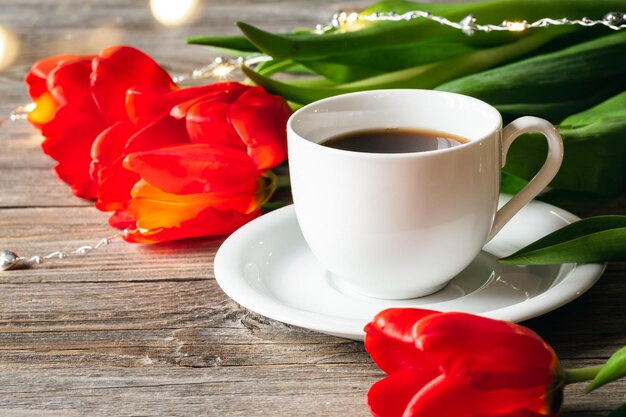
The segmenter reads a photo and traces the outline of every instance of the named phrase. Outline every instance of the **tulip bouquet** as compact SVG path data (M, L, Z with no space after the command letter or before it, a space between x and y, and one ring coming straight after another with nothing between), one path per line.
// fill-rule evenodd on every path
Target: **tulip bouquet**
M129 47L111 47L94 56L55 56L37 62L26 76L29 93L36 105L27 118L40 130L45 139L42 144L43 151L57 161L54 172L70 186L75 196L94 200L97 209L114 212L109 221L112 226L126 230L126 241L148 243L203 236L225 235L259 215L281 181L271 170L287 159L285 125L291 111L283 98L267 93L264 89L233 82L221 82L198 87L180 88L160 66L144 53Z

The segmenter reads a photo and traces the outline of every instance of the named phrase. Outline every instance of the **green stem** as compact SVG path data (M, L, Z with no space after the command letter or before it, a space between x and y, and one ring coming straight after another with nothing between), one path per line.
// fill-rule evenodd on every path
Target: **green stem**
M598 365L589 367L565 370L565 384L568 385L569 384L593 380L599 372L603 367L605 365Z
M285 188L290 187L290 180L288 175L277 175L275 181L276 189Z
M271 196L261 205L262 210L266 212L272 211L292 203L290 196L290 190L286 190L278 193L278 190L290 188L290 182L289 175L277 175L272 171L268 170L267 173L270 173L272 178L274 189Z

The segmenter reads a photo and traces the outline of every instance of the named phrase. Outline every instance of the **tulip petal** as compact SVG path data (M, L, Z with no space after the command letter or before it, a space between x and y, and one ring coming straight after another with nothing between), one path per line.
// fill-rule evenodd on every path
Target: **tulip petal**
M84 97L83 100L70 102L58 109L52 119L42 127L42 134L45 138L42 144L43 151L57 161L58 165L54 169L58 176L64 181L72 186L72 192L77 196L82 198L91 199L95 197L95 184L92 180L89 172L91 160L90 152L92 144L98 134L106 127L106 123L101 117L90 97Z
M107 121L111 124L127 118L125 102L126 102L126 91L131 87L142 85L149 85L158 86L172 90L177 88L170 76L150 57L137 49L126 46L117 46L104 49L99 55L93 59L93 71L91 77L91 87L93 96L101 112Z
M244 92L253 87L251 87L235 82L220 82L200 87L184 88L187 99L183 101L179 101L177 105L172 108L171 112L171 116L177 118L184 118L187 114L190 108L201 101L206 102L213 101L217 102L232 103ZM182 92L180 96L176 96L177 98L183 96Z
M47 92L46 79L41 77L37 74L31 69L26 75L24 80L27 85L28 93L32 100L35 100L43 94Z
M94 142L91 149L92 162L90 168L90 174L93 180L98 183L98 189L96 195L97 200L94 206L102 211L111 211L125 208L130 197L130 192L135 183L140 179L139 175L123 168L124 150L128 141L135 132L135 126L128 121L119 122L100 133Z
M47 82L48 75L56 68L61 65L78 61L90 61L95 56L91 55L73 55L68 54L64 55L60 55L43 58L35 63L31 68L25 77L25 81L28 87L28 92L30 97L35 100L42 94L48 91Z
M442 374L423 387L411 400L402 417L475 417L479 415L509 416L513 412L519 413L520 408L535 412L542 416L550 415L544 398L545 390L542 386L528 389L513 389L483 390L474 388L461 379L452 378Z
M182 224L180 228L153 230L146 231L138 229L131 229L129 233L123 237L127 242L149 244L177 240L193 238L213 236L224 236L230 234L248 222L259 216L260 212L255 212L247 215L236 212L227 211L223 211L216 209L207 209L200 214L197 218Z
M50 72L47 78L47 87L50 92L58 104L62 105L70 101L77 100L82 100L84 96L91 98L90 89L91 59L85 60L78 60L60 65Z
M186 221L196 218L202 211L208 208L215 208L225 211L236 211L244 214L248 214L258 210L258 203L254 193L223 192L213 193L185 194L171 194L165 192L141 179L133 188L131 193L132 197L127 210L132 213L137 220L138 229L153 230L164 228L176 228Z
M123 157L120 157L111 164L99 170L98 175L98 187L96 195L97 199L95 207L102 211L108 211L121 210L126 208L129 200L131 199L131 191L133 187L141 178L137 173L128 170L123 167Z
M124 150L129 139L133 136L136 131L135 126L131 123L127 121L123 121L115 124L102 131L95 139L91 149L91 156L92 160L91 167L91 175L94 180L98 182L100 170L114 163L120 159L120 155L123 155Z
M376 417L401 417L410 401L425 385L438 376L437 372L429 371L425 371L409 368L394 373L374 383L368 392L366 401L372 415Z
M34 126L40 129L53 118L59 106L53 97L52 94L46 91L42 94L34 101L36 107L28 113L28 121Z
M113 227L120 229L124 229L129 231L135 228L136 221L134 217L129 213L125 210L117 210L114 214L110 216L109 220L109 224Z
M125 167L140 174L143 179L167 193L176 194L191 194L226 191L231 192L236 189L238 193L253 194L257 186L257 180L260 175L251 160L244 152L230 148L216 145L212 146L201 144L191 144L162 148L145 152L139 152L128 155L125 161Z
M238 83L229 82L211 84L203 86L183 88L173 91L161 86L145 85L135 86L126 91L126 109L129 117L134 124L141 126L160 118L169 112L174 117L178 119L184 118L189 108L199 101L215 100L225 102L233 102L248 87Z
M188 142L184 121L177 120L167 115L156 120L140 129L131 137L128 140L123 153L125 155L136 152L147 151L163 147L181 144L187 144Z
M124 237L125 241L136 243L155 243L190 238L209 236L220 236L229 234L259 215L260 211L253 211L249 213L242 213L230 210L222 210L218 208L208 207L201 211L197 212L195 216L181 221L178 227L158 227L148 229L140 227L146 223L157 226L159 223L153 223L154 219L143 219L140 205L131 204L128 213L131 217L136 218L137 222ZM164 210L169 214L173 213L171 206ZM146 214L153 216L153 207Z
M469 380L473 386L483 389L545 387L555 379L558 366L558 359L552 350L542 339L529 329L507 322L494 320L464 313L446 313L429 316L420 321L414 329L414 334L417 347L422 349L428 359L432 362L439 364L446 375Z
M63 55L42 60L33 65L25 80L29 89L29 94L37 106L28 115L28 119L35 127L40 128L52 119L57 109L68 101L72 100L79 101L84 101L86 96L90 96L89 87L89 78L92 56Z
M139 130L129 121L119 122L100 134L94 143L92 150L93 161L91 167L91 177L98 180L98 187L96 207L103 211L119 210L125 208L128 201L131 197L131 189L141 177L136 173L123 167L123 160L129 152L150 150L165 146L169 146L186 142L185 130L183 121L175 120L167 115Z
M212 101L202 101L192 106L187 113L186 122L187 129L191 143L219 144L247 151L247 146L241 139L229 120L229 112L232 104L222 102L218 102Z
M365 327L365 348L379 368L388 374L408 368L414 368L422 370L435 369L436 367L429 363L424 355L415 345L412 333L414 325L424 317L440 313L430 310L406 308L393 308L382 311L375 316L372 322Z
M126 112L132 124L141 127L157 119L159 119L169 112L172 106L171 100L165 99L172 91L161 86L145 85L140 85L129 88L126 92L125 100ZM182 91L186 91L186 89L174 90L174 92Z
M282 97L272 95L268 93L261 87L253 87L241 95L231 107L229 118L237 132L247 146L249 155L254 161L259 170L264 170L274 167L284 161L287 156L286 133L286 124L291 112L290 108Z

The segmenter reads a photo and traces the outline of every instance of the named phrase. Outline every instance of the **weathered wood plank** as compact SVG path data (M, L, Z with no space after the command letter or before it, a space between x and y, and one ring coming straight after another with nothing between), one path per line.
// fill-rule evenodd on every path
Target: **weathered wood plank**
M104 369L102 373L81 371L55 370L42 370L46 383L42 386L25 386L20 374L8 373L16 407L34 397L49 411L79 411L80 415L225 415L240 416L273 415L345 415L366 416L362 400L353 393L378 378L377 372L343 365L325 366L303 366L263 367L264 382L261 383L244 368L189 369L164 372L154 369L137 372L121 369Z
M103 368L97 371L82 369L40 369L41 383L34 385L25 373L5 370L2 377L6 396L0 397L0 408L11 415L36 411L56 412L60 415L104 415L113 416L136 415L216 415L242 416L273 415L289 416L336 415L363 416L367 415L360 392L380 377L380 372L375 369L343 365L270 366L262 368L262 383L245 368L220 367L167 370L148 368L138 370L119 368ZM626 393L626 389L622 389L620 398L600 392L584 396L580 390L567 389L569 404L564 415L574 417L594 417L606 415L607 409L618 405Z

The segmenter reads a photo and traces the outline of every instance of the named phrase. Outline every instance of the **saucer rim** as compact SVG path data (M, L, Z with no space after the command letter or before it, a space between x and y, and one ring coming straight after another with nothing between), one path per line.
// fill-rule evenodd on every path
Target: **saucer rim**
M364 331L355 332L362 324L360 319L342 317L302 310L282 303L276 298L271 297L257 290L247 283L242 273L233 272L242 269L241 261L250 245L244 243L252 236L258 236L260 231L266 230L273 224L280 224L288 221L291 216L295 217L294 205L288 205L262 216L243 226L228 237L219 248L214 259L214 275L219 286L232 300L244 307L260 315L291 325L323 333L355 340L363 340ZM486 317L514 322L521 322L550 312L574 300L586 292L598 281L605 269L607 263L590 263L586 264L575 264L560 282L533 298L477 314ZM544 205L548 213L552 212L558 216L566 223L580 219L571 213L550 204L534 200L529 205Z

